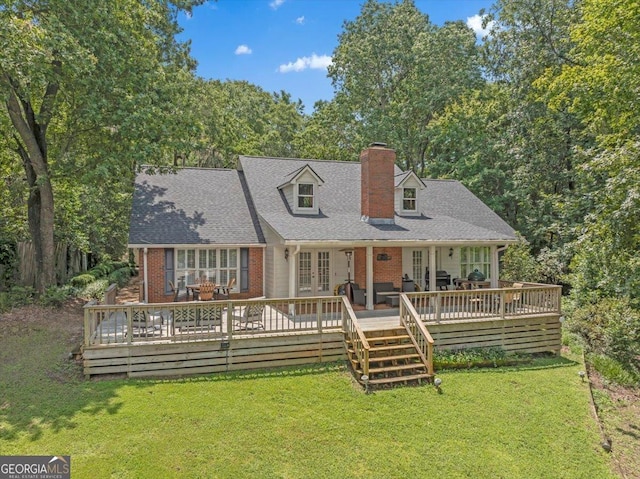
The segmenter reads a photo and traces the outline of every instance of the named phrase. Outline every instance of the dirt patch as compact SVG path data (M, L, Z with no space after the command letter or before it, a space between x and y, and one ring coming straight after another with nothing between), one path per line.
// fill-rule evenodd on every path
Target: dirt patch
M612 384L602 378L598 372L589 367L589 376L598 416L605 434L611 441L611 452L612 460L621 477L626 478L640 478L640 389L626 388Z

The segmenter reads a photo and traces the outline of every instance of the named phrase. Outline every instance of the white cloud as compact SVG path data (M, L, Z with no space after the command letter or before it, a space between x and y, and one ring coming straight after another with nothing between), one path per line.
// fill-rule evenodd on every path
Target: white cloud
M490 30L495 22L490 21L484 29L482 25L483 21L483 17L477 14L467 18L467 23L466 21L467 26L471 28L475 32L477 36L483 37L489 34Z
M236 48L235 53L237 55L247 55L252 53L252 51L248 46L243 44L244 45L240 45Z
M299 72L308 69L326 69L332 62L331 56L323 55L319 56L314 53L309 57L300 57L294 62L290 62L279 66L277 71L281 73L286 73L294 71Z
M300 25L304 24L305 20L305 17L303 16L299 16L301 17L296 18L295 22Z
M268 4L273 9L275 10L279 8L285 1L286 0L274 0Z

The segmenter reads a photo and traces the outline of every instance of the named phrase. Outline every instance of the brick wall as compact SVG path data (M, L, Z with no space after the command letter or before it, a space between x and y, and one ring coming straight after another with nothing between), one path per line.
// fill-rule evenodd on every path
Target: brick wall
M373 282L393 282L395 287L402 287L402 248L398 247L384 247L382 248L373 248ZM366 288L366 248L355 248L354 253L354 281L359 284L361 288ZM379 254L386 254L392 259L385 261L380 261L376 259Z

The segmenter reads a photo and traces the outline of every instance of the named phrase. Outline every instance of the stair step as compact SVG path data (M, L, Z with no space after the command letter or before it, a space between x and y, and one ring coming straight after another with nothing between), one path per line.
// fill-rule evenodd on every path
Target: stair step
M370 385L385 384L418 380L424 379L427 380L433 376L427 373L423 373L421 374L410 375L404 376L400 376L388 378L370 379L369 382Z
M410 353L406 354L396 355L390 356L370 357L370 362L377 362L392 361L412 359L418 359L420 358L419 354L415 353Z
M410 339L409 335L405 334L404 335L382 336L373 336L367 337L367 341L370 343L375 342L379 342L383 341L384 342L393 340L397 341L398 340L408 340Z
M369 375L378 373L395 371L415 369L418 368L425 368L425 366L422 362L418 363L414 363L400 365L390 366L383 367L369 368Z
M415 347L413 343L404 343L400 344L392 345L376 346L370 347L370 352L387 351L401 349L405 349L410 348L415 349Z

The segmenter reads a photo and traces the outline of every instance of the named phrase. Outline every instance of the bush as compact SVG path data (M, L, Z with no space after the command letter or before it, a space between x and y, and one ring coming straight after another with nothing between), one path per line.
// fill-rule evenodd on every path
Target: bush
M574 310L566 322L567 329L580 337L585 345L586 352L595 355L605 356L617 362L630 373L637 372L636 359L640 354L640 312L633 308L626 298L605 298L594 304L585 305Z
M93 299L98 301L102 300L105 291L110 284L107 279L98 279L93 282L89 284L80 292L79 296L85 299L89 300Z
M602 376L608 380L623 386L637 387L640 380L640 371L634 368L630 368L627 366L612 358L603 355L589 354L586 359Z
M83 273L71 279L71 285L78 288L83 288L96 280L96 277L91 274L87 273Z
M40 298L40 302L43 306L47 306L58 307L65 303L70 297L74 296L75 292L74 288L70 286L64 286L60 287L54 286L50 286Z
M132 270L128 265L118 269L113 272L109 275L108 279L110 283L115 283L121 288L127 285L132 275Z
M28 305L34 303L35 294L35 290L31 287L27 287L15 286L10 289L8 293L9 303L10 307L18 307Z

